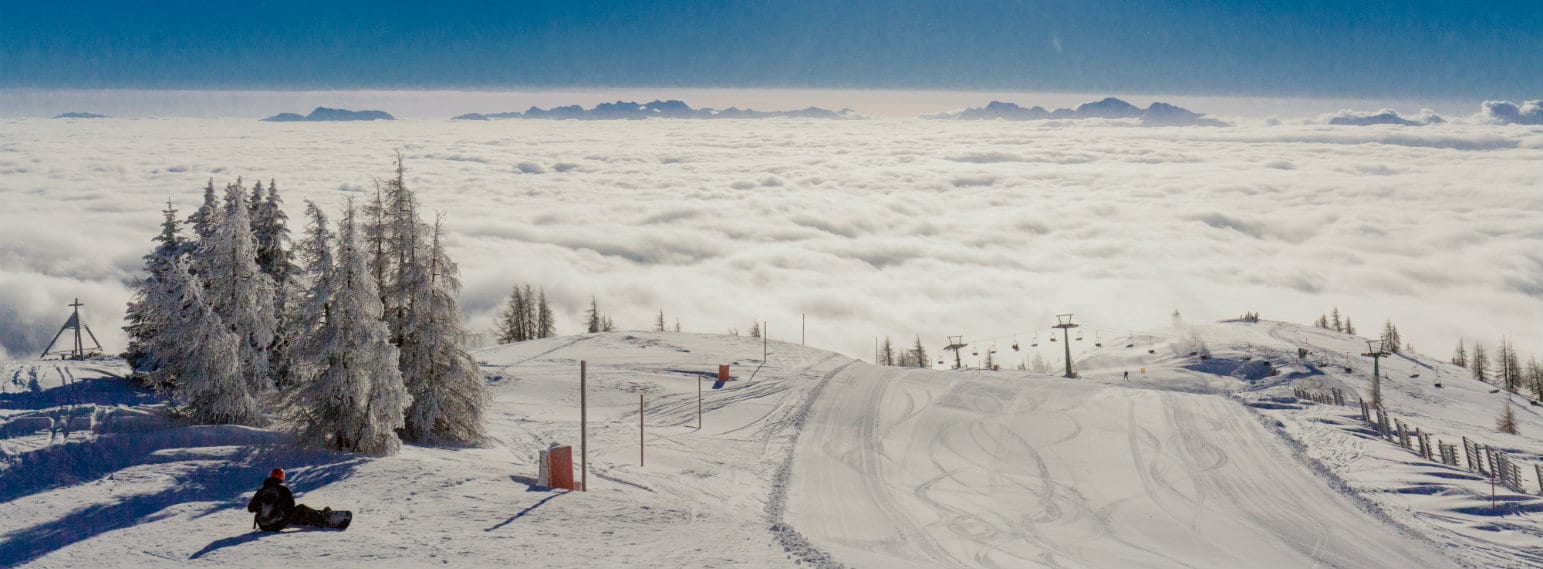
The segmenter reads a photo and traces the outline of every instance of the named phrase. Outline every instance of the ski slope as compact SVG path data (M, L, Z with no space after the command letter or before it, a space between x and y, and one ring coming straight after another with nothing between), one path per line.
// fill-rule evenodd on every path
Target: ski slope
M1345 335L1280 322L1212 324L1152 331L1154 353L1115 342L1075 353L1081 380L1027 373L880 368L817 349L744 337L636 332L567 336L475 351L494 398L486 419L494 440L475 448L405 446L397 457L370 458L295 447L283 429L188 425L170 416L164 399L128 387L115 362L3 362L0 370L0 566L69 567L477 566L662 567L1536 567L1543 563L1543 499L1501 488L1492 507L1488 480L1458 468L1432 463L1369 433L1354 408L1312 404L1289 397L1294 387L1367 393L1370 364L1345 355L1365 343ZM1504 396L1433 359L1415 355L1385 360L1387 403L1392 413L1449 441L1465 435L1506 450L1531 466L1543 445L1543 415L1517 397L1520 436L1494 434L1493 417ZM285 467L299 502L355 511L349 531L253 532L244 505L268 471ZM538 451L552 444L578 444L579 361L588 365L589 492L554 492L534 486ZM1204 362L1187 355L1189 337L1202 338L1216 356ZM718 364L731 364L735 381L714 383ZM704 422L696 423L699 385ZM1266 360L1277 374L1257 373Z
M1152 333L1175 340L1195 333L1216 353L1210 361L1188 357L1177 340L1156 346L1156 354L1116 344L1082 353L1079 381L1019 372L943 371L853 367L834 377L812 409L796 450L786 520L833 558L852 567L1437 567L1473 566L1536 567L1539 560L1537 498L1501 490L1503 508L1489 512L1488 480L1426 461L1370 435L1351 418L1359 408L1259 404L1289 394L1294 383L1367 392L1359 363L1340 357L1363 340L1280 322L1218 324ZM1408 361L1449 376L1445 388L1393 378L1385 382L1391 412L1433 427L1494 440L1492 417L1501 396L1472 380L1453 385L1459 374L1432 360L1412 356ZM1292 360L1297 346L1311 347L1315 358L1334 353L1352 372ZM1252 378L1241 363L1269 359L1283 374ZM1525 434L1543 431L1536 414L1519 408ZM1515 447L1537 451L1537 439L1514 438Z
M838 375L814 407L798 447L788 520L834 556L858 567L1454 567L1450 562L1367 514L1292 459L1284 443L1261 426L1242 405L1223 397L1120 387L1000 373L988 374L864 368Z

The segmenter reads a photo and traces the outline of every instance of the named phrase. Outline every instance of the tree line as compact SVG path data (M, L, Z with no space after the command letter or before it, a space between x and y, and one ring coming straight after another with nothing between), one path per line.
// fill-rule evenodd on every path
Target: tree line
M293 244L276 184L256 182L249 192L240 178L224 187L223 202L211 179L205 187L202 206L184 221L168 202L154 249L144 257L144 275L136 280L126 316L129 346L124 356L141 381L172 396L181 412L198 422L260 426L275 419L285 422L303 442L340 450L380 455L395 454L403 439L427 444L480 442L487 436L481 420L489 397L475 361L461 346L466 333L455 297L460 287L458 267L445 251L443 218L425 222L415 193L405 185L403 160L398 155L394 178L376 182L374 195L360 208L349 198L334 229L321 207L307 200L302 240Z

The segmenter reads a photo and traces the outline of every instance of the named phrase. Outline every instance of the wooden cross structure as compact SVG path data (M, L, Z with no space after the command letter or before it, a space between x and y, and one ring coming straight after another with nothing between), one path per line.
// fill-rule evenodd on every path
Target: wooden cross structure
M46 358L52 355L59 355L61 359L84 360L89 354L100 353L102 348L92 332L80 319L79 308L84 306L77 297L69 306L73 308L73 312L40 357ZM73 330L73 341L69 349L54 349L60 339L66 332ZM82 331L94 343L89 352L83 342Z

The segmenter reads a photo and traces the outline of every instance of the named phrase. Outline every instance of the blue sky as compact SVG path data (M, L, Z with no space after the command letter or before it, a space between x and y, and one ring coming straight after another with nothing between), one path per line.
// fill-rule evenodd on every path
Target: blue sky
M1243 95L1539 98L1543 88L1543 2L1392 2L1178 1L1142 4L1099 1L834 1L652 2L648 1L462 2L88 2L0 0L0 88L389 89L437 88L682 87L1008 90Z

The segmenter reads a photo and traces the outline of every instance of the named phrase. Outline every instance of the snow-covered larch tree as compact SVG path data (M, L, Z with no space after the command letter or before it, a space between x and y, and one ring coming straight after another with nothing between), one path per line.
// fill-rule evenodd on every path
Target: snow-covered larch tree
M408 307L402 327L401 345L401 371L412 400L406 419L406 431L408 439L433 444L446 442L475 443L486 437L482 417L489 396L475 361L460 345L466 333L455 297L460 287L457 265L448 257L443 245L442 221L436 221L428 242L414 264L425 271L420 275L409 275L405 281L413 284L404 299ZM524 295L529 299L529 287Z
M264 420L259 403L252 395L242 374L240 341L228 328L206 298L202 284L188 272L186 262L178 260L167 273L158 297L166 303L156 308L168 310L168 328L155 336L153 347L157 353L166 354L162 368L155 373L163 377L160 383L172 385L174 394L185 406L188 415L196 421L206 423L260 425Z
M411 402L398 368L399 352L389 341L389 332L381 317L381 302L358 235L356 210L350 202L340 227L335 266L322 282L311 285L308 301L324 295L330 299L323 304L326 317L304 350L314 372L289 397L289 412L301 440L335 449L379 455L392 455L401 448L396 431L404 426L405 412ZM308 234L325 234L324 224Z
M209 239L201 244L195 256L196 266L210 304L239 340L241 353L240 365L242 374L252 391L259 392L273 388L273 380L270 370L269 351L274 341L277 326L274 309L275 287L272 279L258 268L256 241L252 232L249 207L244 189L238 183L227 186L226 205Z

